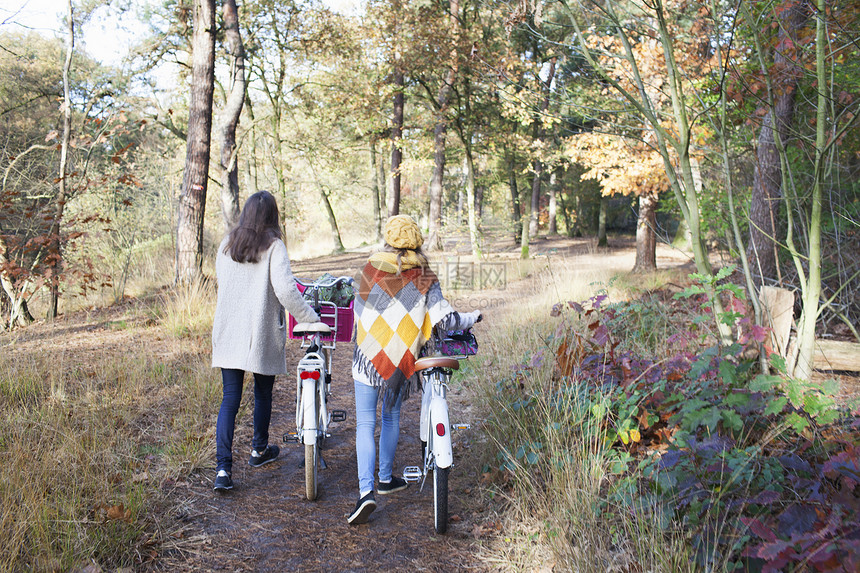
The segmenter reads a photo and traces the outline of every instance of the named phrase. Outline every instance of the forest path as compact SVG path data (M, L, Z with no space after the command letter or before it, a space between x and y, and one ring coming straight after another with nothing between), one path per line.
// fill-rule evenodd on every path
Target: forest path
M471 430L454 434L455 465L450 475L449 513L451 517L447 535L436 535L432 523L432 490L413 484L405 491L388 496L377 496L378 507L366 525L348 526L345 515L352 510L358 496L354 443L354 396L350 374L353 343L341 343L334 353L331 407L347 410L347 421L334 425L322 455L328 467L320 473L320 497L312 503L304 499L303 447L279 442L282 434L294 428L293 381L287 377L278 377L269 442L282 445L280 460L261 468L251 468L245 461L252 431L248 389L234 439L234 489L226 495L213 494L209 472L195 476L182 503L189 508L188 523L206 537L205 549L175 565L187 571L403 571L488 571L494 568L479 557L483 544L503 534L491 503L482 492L480 460L470 455L473 436ZM582 267L616 266L621 269L631 269L635 252L631 243L615 250L595 252L587 240L559 239L535 241L532 254L566 258L577 257ZM496 315L514 311L513 303L526 291L541 290L531 276L484 291L445 292L459 310L479 309L488 299L493 303L483 310L487 318L478 329L490 327ZM323 273L356 276L366 261L367 252L329 256L292 263L295 276L314 279ZM417 465L421 454L417 434L420 401L414 398L404 402L395 470L398 475L404 465ZM455 387L450 395L452 422L475 422L467 391ZM661 252L663 267L685 265L686 258L667 249ZM302 353L296 340L287 344L288 365L295 365ZM515 257L519 253L513 245L494 251L495 257Z

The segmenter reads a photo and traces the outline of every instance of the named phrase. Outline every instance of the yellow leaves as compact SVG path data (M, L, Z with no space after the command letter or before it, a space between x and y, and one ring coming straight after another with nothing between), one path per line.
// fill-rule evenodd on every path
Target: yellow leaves
M628 445L631 443L637 443L641 441L641 435L638 429L632 429L628 430L620 430L617 435L624 445Z
M568 140L565 149L565 154L575 161L586 167L581 179L594 179L600 183L603 195L629 195L652 194L667 190L669 186L662 157L659 153L643 141L606 134L592 132L578 135Z

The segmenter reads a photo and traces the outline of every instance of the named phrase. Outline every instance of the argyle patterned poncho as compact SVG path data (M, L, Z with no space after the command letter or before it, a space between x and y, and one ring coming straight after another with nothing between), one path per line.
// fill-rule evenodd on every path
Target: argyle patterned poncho
M385 252L371 257L363 270L354 306L356 322L355 348L353 360L353 376L356 381L375 386L384 386L386 391L396 395L402 391L408 396L409 387L415 378L415 362L420 350L430 337L433 327L454 311L450 304L443 296L437 276L427 267L406 265L399 275Z

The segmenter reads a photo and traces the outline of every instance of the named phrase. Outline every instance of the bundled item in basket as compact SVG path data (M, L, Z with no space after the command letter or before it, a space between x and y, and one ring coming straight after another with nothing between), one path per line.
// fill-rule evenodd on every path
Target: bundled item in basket
M436 342L436 350L440 353L447 356L471 356L476 354L478 349L478 343L470 328L465 330L451 330L446 332L445 336Z
M354 286L342 282L330 287L323 287L319 289L319 301L329 302L333 303L340 308L347 308L355 297ZM325 273L318 278L313 282L320 283L330 282L337 278L329 273ZM313 289L306 289L303 294L304 298L312 303L314 299Z

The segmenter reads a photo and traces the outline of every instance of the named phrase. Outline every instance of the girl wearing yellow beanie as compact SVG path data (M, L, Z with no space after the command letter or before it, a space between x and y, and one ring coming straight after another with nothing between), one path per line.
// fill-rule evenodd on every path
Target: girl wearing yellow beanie
M443 296L440 284L421 249L424 239L415 221L406 214L390 217L384 228L385 250L371 255L362 273L355 302L356 342L352 369L355 382L356 417L356 447L359 483L359 499L348 519L349 524L365 523L376 507L374 492L374 471L376 464L376 444L374 438L379 397L382 393L382 421L379 442L379 482L376 489L380 495L395 493L409 487L403 479L392 474L395 452L399 434L401 402L408 397L410 388L417 380L414 364L434 327L453 329L467 329L481 318L480 312L457 313Z

